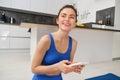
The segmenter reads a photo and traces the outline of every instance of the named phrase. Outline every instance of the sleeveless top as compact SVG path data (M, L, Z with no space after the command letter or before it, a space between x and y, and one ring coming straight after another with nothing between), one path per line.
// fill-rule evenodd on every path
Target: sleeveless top
M72 48L72 39L69 35L69 42L67 51L64 53L62 53L58 52L55 46L55 44L52 34L49 34L49 35L51 42L50 47L46 53L43 59L42 64L43 65L51 65L59 62L63 60L70 60L70 55ZM61 74L53 76L49 76L45 74L34 74L33 79L31 80L62 80L62 75Z

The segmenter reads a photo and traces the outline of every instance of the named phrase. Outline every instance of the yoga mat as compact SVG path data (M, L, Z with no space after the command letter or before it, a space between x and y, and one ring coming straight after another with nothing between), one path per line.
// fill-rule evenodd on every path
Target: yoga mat
M112 73L109 73L102 75L90 78L84 80L120 80L120 77Z

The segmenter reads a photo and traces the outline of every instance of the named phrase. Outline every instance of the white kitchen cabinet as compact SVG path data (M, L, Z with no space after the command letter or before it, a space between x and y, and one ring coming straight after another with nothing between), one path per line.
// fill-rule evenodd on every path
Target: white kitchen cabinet
M115 27L120 29L120 21L119 23L120 19L120 0L116 0L115 3Z
M108 8L115 6L115 0L77 0L76 4L78 12L79 12L78 18L78 22L81 23L87 23L92 22L96 22L96 18L95 14L96 16L96 11Z
M61 0L57 1L58 0L48 0L47 3L47 13L52 14L57 14L58 12L61 8L62 7L67 4L73 4L73 0L63 0L65 1Z
M45 13L52 14L57 14L59 10L63 5L68 4L73 4L73 0L63 0L65 1L61 0L57 1L59 0L31 0L31 10L33 11Z
M0 49L29 49L30 47L30 35L31 35L28 31L29 28L26 28L20 27L16 25L12 25L0 24Z
M114 54L113 53L113 58L117 58L115 59L120 58L120 32L116 33L114 33L113 47L113 52ZM120 29L120 21L119 23L120 19L120 0L115 0L115 26L114 27L118 29Z
M9 36L10 30L9 32L10 27L8 25L4 26L6 25L0 25L0 37L5 36Z
M7 48L8 50L9 46L9 38L7 37L0 37L0 49L6 49Z
M8 48L9 48L9 37L8 37L10 32L9 31L9 26L8 25L4 26L6 25L0 25L0 47L1 49Z
M70 35L78 41L78 44L77 49L75 55L75 60L81 61L96 62L107 61L112 60L112 51L113 37L113 33L115 32L109 31L95 30L85 29L77 28L73 30L70 33Z
M17 26L11 26L10 31L10 36L19 37L30 37L30 33L28 32L29 28L25 28Z
M12 8L20 9L25 10L30 10L30 0L12 0Z
M32 11L45 13L52 14L57 14L59 10L63 5L68 4L73 4L73 0L63 0L65 1L61 0L57 1L58 0L0 0L0 6L11 8L20 9L24 10L28 10Z
M78 41L77 51L76 49L76 51L74 60L80 61L91 62L96 62L105 61L112 60L112 51L113 37L113 33L115 32L109 31L96 30L88 29L77 28L73 29L70 33L70 37L71 36ZM32 27L31 40L31 56L33 56L33 54L35 51L36 46L41 37L42 36L46 34L48 34L52 32L54 32L58 29L57 26L45 25L39 25L37 26L33 28Z
M30 0L0 0L0 6L5 7L19 9L26 10L30 10Z
M22 37L18 38L10 38L10 49L26 49L30 48L30 38L23 38L25 37L21 38Z
M31 0L31 11L40 12L41 12L45 13L47 10L47 4L48 0Z
M10 42L10 48L14 48L12 49L16 48L20 48L18 49L23 48L21 49L25 48L23 49L30 48L30 33L28 31L29 28L25 28L17 26L11 26L10 31L10 37L11 35Z
M8 8L12 7L12 0L0 0L0 6L6 7L10 7Z

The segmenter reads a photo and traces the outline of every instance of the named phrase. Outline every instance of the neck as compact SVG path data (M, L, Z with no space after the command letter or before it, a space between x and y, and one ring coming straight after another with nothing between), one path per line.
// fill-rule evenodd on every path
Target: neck
M67 38L68 38L68 34L70 33L64 31L58 30L56 33L57 36L62 39Z

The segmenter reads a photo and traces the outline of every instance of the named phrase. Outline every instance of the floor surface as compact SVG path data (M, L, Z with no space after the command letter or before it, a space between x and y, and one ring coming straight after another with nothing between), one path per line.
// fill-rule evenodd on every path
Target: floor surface
M31 59L30 58L30 54L28 53L0 53L0 80L32 80L32 74L30 68ZM113 73L119 76L120 76L120 69L119 71L120 65L120 60L115 60L117 61L110 61L95 63L90 64L86 65L86 66L83 70L81 74L74 73L64 74L63 75L63 80L84 80L84 79L96 76L102 75L108 73Z

